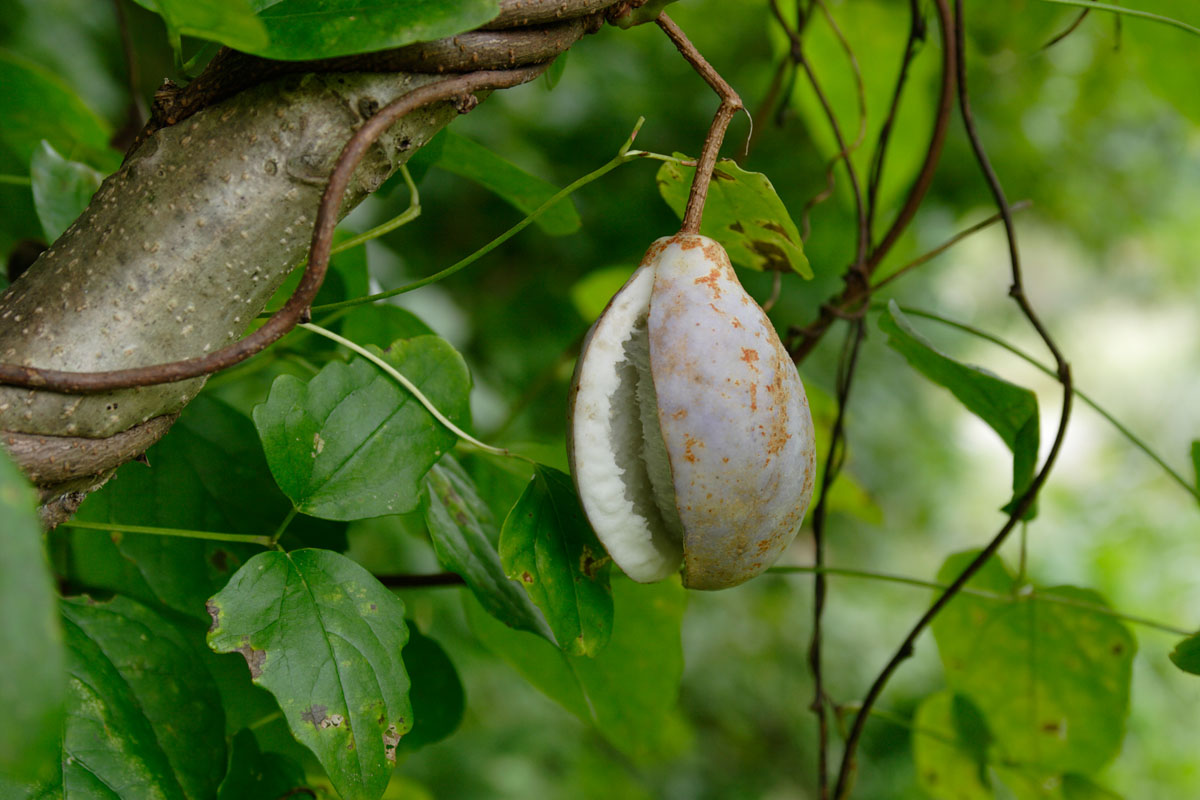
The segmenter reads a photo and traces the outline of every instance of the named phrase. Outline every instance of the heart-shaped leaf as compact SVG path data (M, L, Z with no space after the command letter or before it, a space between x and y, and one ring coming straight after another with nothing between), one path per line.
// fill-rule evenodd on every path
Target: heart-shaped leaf
M357 358L348 363L331 362L307 383L287 374L275 379L267 400L252 412L270 468L280 488L303 513L328 519L348 520L408 512L418 507L422 479L431 466L456 442L456 436L435 419L409 391L365 359ZM432 335L396 341L382 357L410 380L448 418L458 423L467 417L470 377L462 357L444 340Z
M246 659L254 681L274 694L294 736L317 756L339 793L347 800L378 800L389 782L398 743L412 723L408 678L400 652L408 640L403 603L360 566L339 554L322 550L300 550L289 553L274 551L255 555L208 604L213 623L208 636L209 647L219 653L238 652Z

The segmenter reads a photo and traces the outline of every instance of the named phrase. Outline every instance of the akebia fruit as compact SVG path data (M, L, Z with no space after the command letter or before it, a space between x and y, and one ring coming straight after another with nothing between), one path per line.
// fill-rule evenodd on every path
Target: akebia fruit
M658 240L588 333L571 385L569 443L572 470L586 516L616 563L635 581L660 581L682 567L684 584L695 589L720 589L738 584L764 571L793 540L811 498L814 474L813 424L805 393L796 370L765 313L741 287L723 247L705 236L682 234Z

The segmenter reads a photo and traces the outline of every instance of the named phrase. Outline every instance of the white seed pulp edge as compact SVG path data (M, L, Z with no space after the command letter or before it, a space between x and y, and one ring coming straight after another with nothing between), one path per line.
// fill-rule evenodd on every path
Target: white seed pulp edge
M633 581L656 582L678 571L683 561L682 527L675 504L675 494L667 452L660 427L650 371L647 322L656 259L639 268L611 302L590 333L580 357L572 413L572 467L586 516L614 561ZM631 370L636 371L636 390L629 385Z

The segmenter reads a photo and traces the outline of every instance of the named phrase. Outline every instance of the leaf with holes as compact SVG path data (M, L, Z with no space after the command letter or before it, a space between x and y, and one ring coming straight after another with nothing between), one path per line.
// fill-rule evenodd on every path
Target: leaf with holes
M248 50L257 55L276 60L308 60L390 49L414 42L435 40L470 30L494 18L500 10L496 0L408 0L404 2L381 3L376 0L251 0L269 35L269 45Z
M487 504L479 497L473 482L457 461L447 454L430 470L425 479L428 496L425 512L425 519L439 564L461 576L487 611L505 624L535 633L551 641L554 637L540 612L518 585L507 577L493 542L498 538L495 520Z
M888 312L880 316L879 326L888 335L888 344L928 379L948 389L969 410L990 426L1001 438L1013 453L1013 488L1014 498L1020 495L1032 481L1039 447L1039 421L1036 395L1031 391L1011 383L979 367L962 364L940 352L916 331L894 301L889 301Z
M1037 765L1043 772L1092 774L1111 760L1120 749L1128 710L1132 663L1137 644L1125 625L1109 615L1086 606L1107 607L1096 592L1069 586L1020 590L1001 561L992 558L966 586L999 594L998 600L962 594L954 599L931 624L950 688L968 698L985 716L1001 762ZM977 554L969 551L951 556L938 573L938 583L951 583Z
M337 361L327 365L307 383L287 374L273 382L267 401L254 409L253 415L272 474L281 489L303 513L328 519L350 520L411 511L417 507L421 494L421 480L432 465L455 444L456 436L430 414L410 392L368 360L357 358L348 363ZM470 377L462 357L444 340L434 335L396 341L382 357L410 380L449 419L462 424L467 417Z
M610 559L584 516L571 478L561 471L539 464L524 492L505 519L500 536L500 560L508 576L519 581L534 602L543 611L559 645L572 654L593 656L603 648L611 635L613 620L612 594L609 584Z
M62 617L68 652L68 716L63 731L62 781L66 796L91 796L129 800L213 797L226 767L224 717L216 687L182 631L144 605L122 596L100 603L85 597L62 601Z
M64 652L53 583L44 552L40 525L36 514L37 494L0 447L0 520L4 520L0 539L0 609L0 642L6 643L0 692L0 708L4 709L5 724L0 726L0 773L20 780L37 781L52 779L59 750L58 740L64 712Z
M768 178L764 174L742 170L734 161L722 160L715 166L706 203L700 233L721 242L733 263L756 270L793 271L806 278L813 277L798 229ZM662 198L682 219L695 169L667 161L660 169L656 178ZM676 158L687 159L685 155L676 152Z
M321 550L300 550L289 553L274 551L255 555L208 604L213 623L208 636L209 647L219 653L238 652L245 658L255 682L273 693L295 738L315 753L339 793L348 800L380 798L391 776L397 744L412 722L408 677L400 654L408 639L403 603L363 568L339 554Z

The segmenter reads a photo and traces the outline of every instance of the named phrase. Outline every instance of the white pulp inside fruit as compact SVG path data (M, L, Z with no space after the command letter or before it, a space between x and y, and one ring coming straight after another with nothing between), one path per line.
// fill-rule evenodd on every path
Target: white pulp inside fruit
M615 561L632 579L645 582L660 580L677 571L682 561L682 526L676 506L671 469L659 422L656 396L650 368L647 320L654 269L644 267L627 283L598 322L582 358L573 413L573 465L583 507L593 527Z

